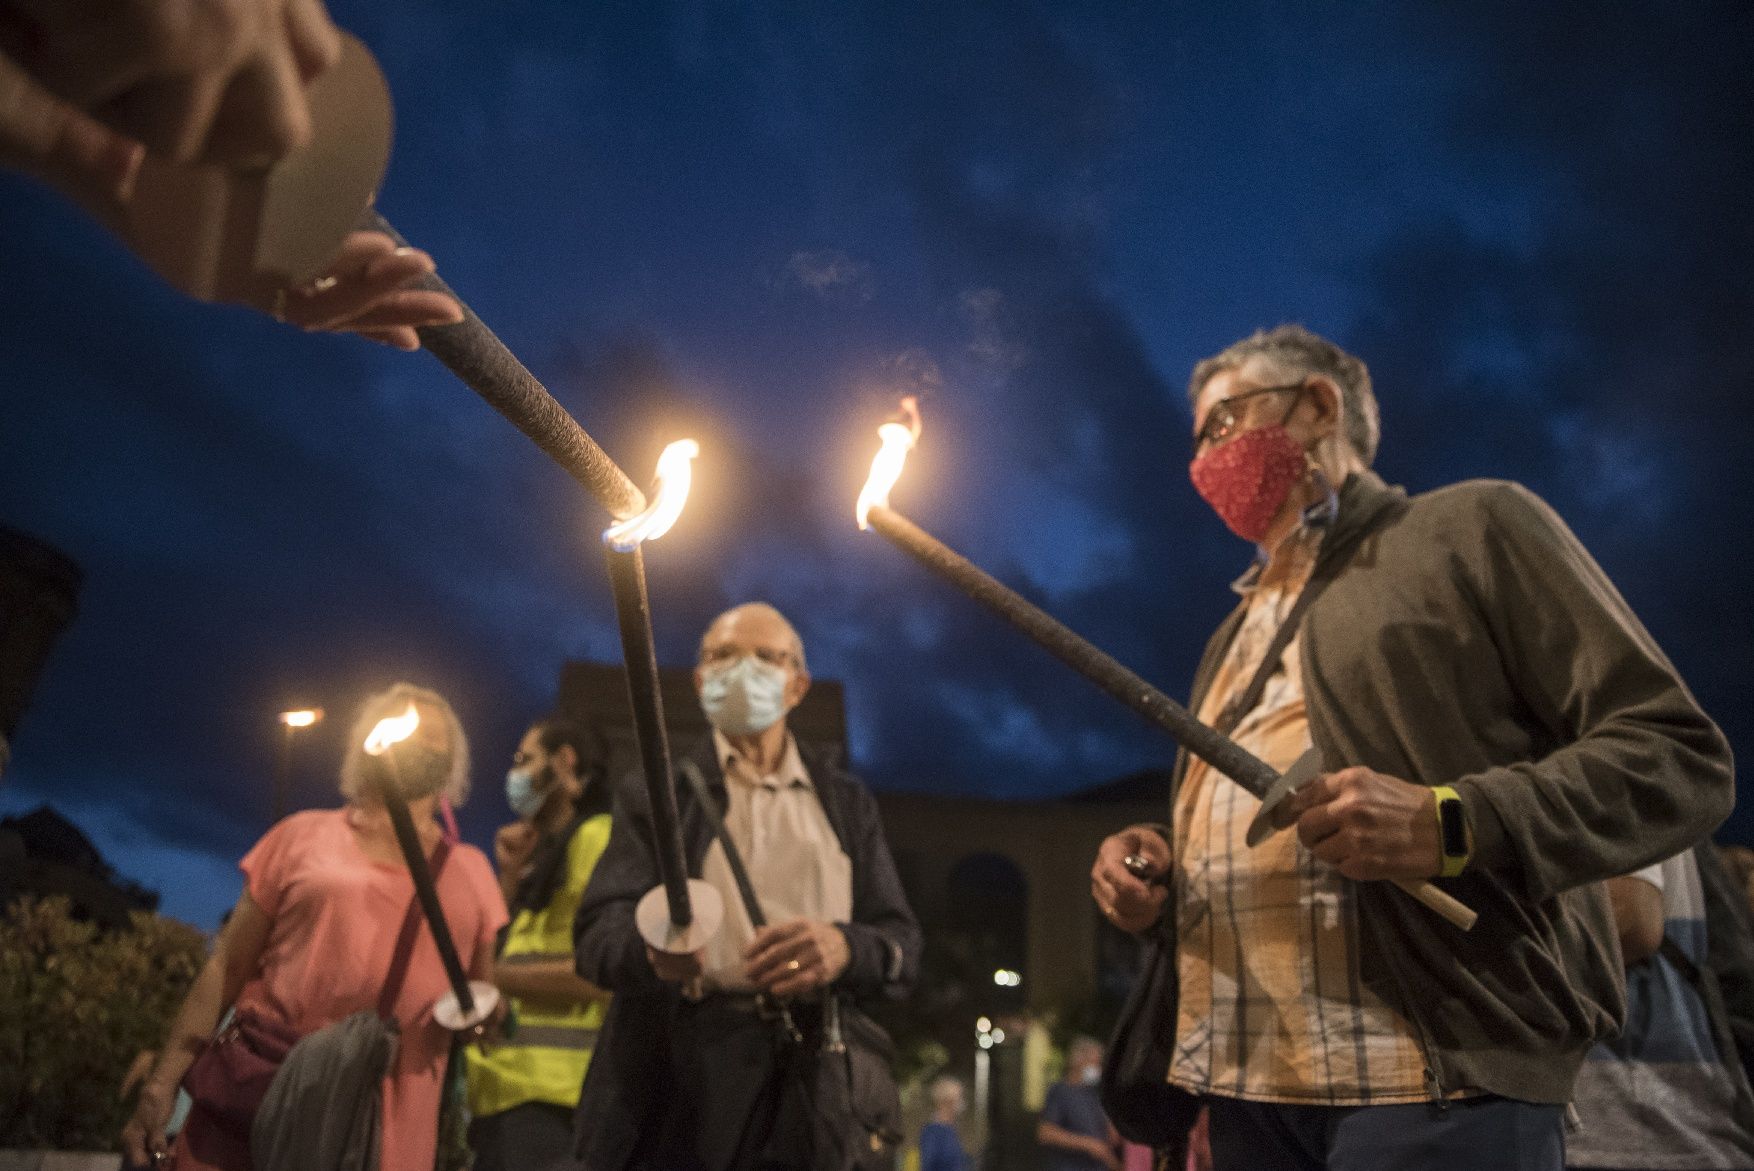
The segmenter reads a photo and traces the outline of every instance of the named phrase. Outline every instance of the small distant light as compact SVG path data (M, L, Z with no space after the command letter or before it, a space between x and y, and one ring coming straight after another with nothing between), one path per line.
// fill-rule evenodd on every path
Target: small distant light
M990 1035L991 1039L994 1044L1002 1044L1006 1038L1003 1029L996 1028L991 1031Z
M302 709L282 712L279 716L280 722L291 728L300 728L309 727L319 722L323 717L323 709Z
M1006 969L1001 969L994 972L993 981L995 985L1003 987L1018 987L1021 983L1021 975L1017 971Z
M986 1033L990 1031L992 1027L991 1021L987 1016L983 1016L977 1019L975 1027L978 1033Z
M993 1047L994 1042L991 1036L983 1034L978 1039L978 1044L981 1049L989 1049Z

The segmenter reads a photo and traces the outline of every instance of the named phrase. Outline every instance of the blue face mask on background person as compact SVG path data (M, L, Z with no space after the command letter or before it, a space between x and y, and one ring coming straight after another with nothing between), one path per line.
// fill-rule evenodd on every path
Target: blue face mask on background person
M774 725L786 714L785 694L789 673L783 668L769 664L752 655L747 655L730 664L710 669L702 681L700 701L708 721L722 733L732 736L754 735Z
M508 804L519 817L526 820L532 819L539 813L547 798L547 792L536 787L537 774L535 769L526 767L508 771L506 778L506 793Z

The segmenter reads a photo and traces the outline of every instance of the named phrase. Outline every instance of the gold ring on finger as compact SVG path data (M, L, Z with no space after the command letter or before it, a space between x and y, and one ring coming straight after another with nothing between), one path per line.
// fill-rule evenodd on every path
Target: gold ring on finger
M788 970L795 972L801 969L801 962L795 959L788 962Z

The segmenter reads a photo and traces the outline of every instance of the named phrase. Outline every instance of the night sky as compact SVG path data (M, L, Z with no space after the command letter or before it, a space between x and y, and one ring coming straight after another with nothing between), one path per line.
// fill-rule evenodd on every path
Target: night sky
M379 205L638 482L670 438L699 439L695 494L677 529L647 551L661 661L685 666L709 617L733 602L765 597L795 618L818 676L846 680L855 762L877 788L1032 800L1167 762L1169 742L850 520L881 422L903 391L921 394L926 432L895 505L1176 695L1248 558L1188 486L1185 378L1193 362L1258 327L1299 320L1370 363L1384 415L1380 472L1415 491L1475 475L1518 479L1550 500L1604 565L1739 750L1754 753L1749 444L1754 422L1754 7L1661 0L1593 6L1356 3L919 4L447 3L359 0L333 9L380 57L397 99L398 141ZM499 779L525 721L549 707L564 660L620 656L598 545L603 510L435 361L184 301L49 193L0 176L0 520L52 542L83 564L87 588L18 733L0 814L51 802L85 828L120 872L162 891L164 911L209 927L239 889L233 863L265 826L281 708L320 703L331 717L299 745L297 803L330 804L342 733L365 692L407 677L451 696L473 738L477 792L463 819L478 844L507 816ZM1754 817L1739 809L1725 835L1754 838Z

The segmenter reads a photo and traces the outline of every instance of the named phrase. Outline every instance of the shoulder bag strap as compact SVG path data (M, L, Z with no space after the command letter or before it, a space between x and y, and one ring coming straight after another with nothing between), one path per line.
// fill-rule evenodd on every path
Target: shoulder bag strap
M738 850L729 834L717 805L698 766L691 760L683 760L678 767L688 781L710 827L721 846L745 909L753 927L758 930L768 925Z
M378 1016L387 1021L394 1019L394 1007L404 983L407 971L423 919L417 894L412 896L398 935L390 968L377 1005ZM435 887L451 849L448 839L442 837L429 860L429 868Z
M1352 555L1372 530L1368 528L1353 534L1343 543L1318 552L1315 568L1289 612L1280 624L1268 646L1265 656L1246 688L1223 708L1215 724L1216 730L1227 736L1250 713L1259 701L1287 646L1296 634L1304 613L1326 586L1338 575Z
M1227 737L1259 702L1267 683L1276 669L1284 651L1296 633L1303 613L1326 584L1327 578L1312 577L1302 589L1291 610L1281 622L1269 644L1261 663L1245 689L1225 705L1215 722L1215 729Z

